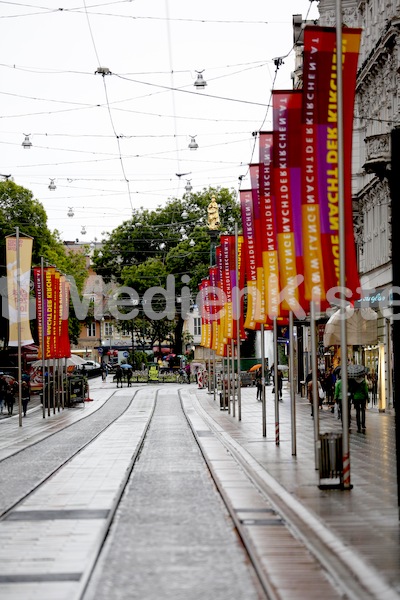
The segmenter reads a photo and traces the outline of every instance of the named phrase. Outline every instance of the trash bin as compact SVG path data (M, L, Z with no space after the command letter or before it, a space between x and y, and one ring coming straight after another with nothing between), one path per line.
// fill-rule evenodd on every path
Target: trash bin
M342 442L342 434L340 433L329 432L329 433L320 434L319 439L319 474L320 482L319 487L322 489L343 487L343 465Z

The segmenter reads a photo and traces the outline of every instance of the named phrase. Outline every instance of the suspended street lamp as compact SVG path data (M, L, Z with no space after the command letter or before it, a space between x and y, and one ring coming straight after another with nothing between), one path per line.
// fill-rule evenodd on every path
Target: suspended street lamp
M48 187L48 189L52 191L56 190L55 179L50 179L50 183Z
M67 216L71 218L74 217L74 212L72 207L69 207L69 209L67 213Z
M191 138L191 140L188 146L190 150L196 150L198 147L198 145L195 139L196 136L190 136Z
M195 82L194 83L194 87L195 85L196 89L203 89L207 86L207 82L204 79L202 74L204 70L202 71L196 71L197 75L197 78Z
M193 188L192 187L191 182L192 181L188 180L187 181L185 188L186 193L190 193L191 192Z
M22 143L22 147L25 149L29 149L32 145L32 144L29 138L30 134L23 134L25 137L23 142Z

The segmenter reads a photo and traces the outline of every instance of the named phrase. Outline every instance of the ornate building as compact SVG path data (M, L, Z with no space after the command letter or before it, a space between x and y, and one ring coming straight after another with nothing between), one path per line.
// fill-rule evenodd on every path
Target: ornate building
M387 303L390 299L390 290L392 283L392 264L391 241L392 231L389 182L391 170L391 144L390 137L392 129L400 127L400 0L342 0L343 22L345 26L362 28L362 37L357 78L353 146L353 201L355 233L358 250L359 268L363 288L369 298L375 298L371 305L377 309L377 300L384 298ZM383 408L392 404L391 329L388 312L380 309L378 324L378 343L376 347L365 348L363 358L371 368L378 369L378 356L384 357L384 365L380 365L381 377L385 379L383 395L385 403ZM334 26L336 21L335 0L319 0L320 25Z

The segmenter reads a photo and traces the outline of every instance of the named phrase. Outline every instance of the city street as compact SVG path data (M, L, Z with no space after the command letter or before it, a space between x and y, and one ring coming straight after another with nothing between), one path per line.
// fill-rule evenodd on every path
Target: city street
M351 434L351 491L318 489L319 474L314 465L313 424L307 399L297 397L297 457L291 456L290 407L287 385L280 408L280 444L276 446L272 387L267 387L267 438L262 438L261 403L256 401L256 388L242 388L242 421L220 409L219 399L194 385L178 386L173 384L126 387L117 390L115 384L91 381L91 401L43 419L40 406L32 407L19 429L17 415L0 421L0 473L3 484L0 491L0 596L7 599L182 598L380 598L398 598L400 589L397 498L393 415L367 410L367 434ZM327 409L320 411L320 432L338 431L340 421Z

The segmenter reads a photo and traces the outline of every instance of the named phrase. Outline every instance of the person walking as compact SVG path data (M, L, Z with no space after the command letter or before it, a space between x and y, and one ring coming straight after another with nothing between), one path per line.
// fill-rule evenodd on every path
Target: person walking
M28 403L30 400L30 386L28 382L26 381L22 381L21 398L22 404L23 416L26 416Z
M13 413L13 409L15 401L14 384L7 384L7 386L5 396L5 400L7 408L8 414L11 417Z
M0 376L0 413L3 414L4 407L5 403L7 386L7 383L4 377L5 376Z
M131 381L132 375L132 373L133 375L131 367L126 370L127 386L127 387L131 387Z
M104 381L105 382L107 378L107 366L103 361L101 364L101 369L102 381Z
M369 398L368 389L367 383L364 375L356 378L349 379L349 386L351 394L356 412L356 416L357 428L358 433L365 433L366 427L366 406Z
M120 386L122 389L123 385L122 381L123 375L122 369L120 365L117 365L115 373L116 373L116 376L117 388Z
M258 368L256 372L255 378L257 391L256 392L256 397L257 401L261 401L262 399L262 372L261 368Z

